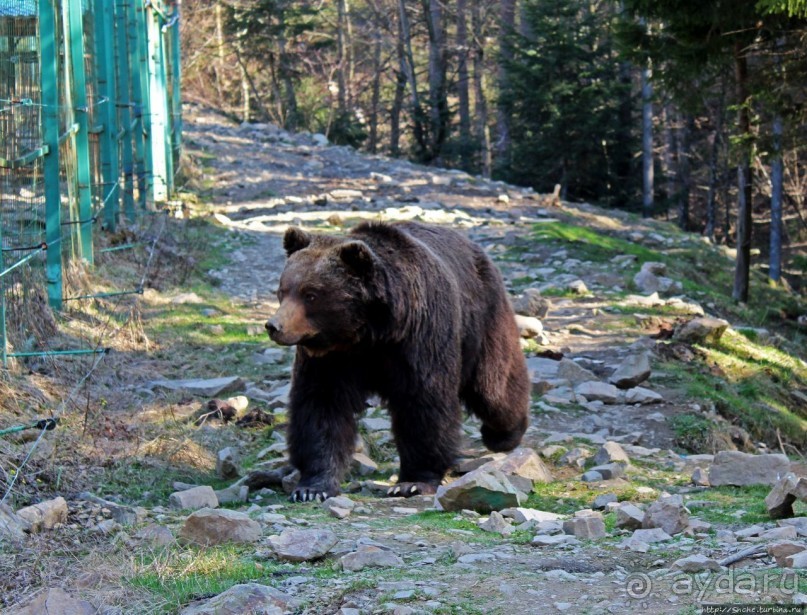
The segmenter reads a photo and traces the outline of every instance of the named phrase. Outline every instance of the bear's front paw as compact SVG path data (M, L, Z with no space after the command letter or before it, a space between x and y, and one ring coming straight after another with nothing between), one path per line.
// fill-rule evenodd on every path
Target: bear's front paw
M431 483L423 482L399 482L387 491L387 495L393 497L412 497L418 495L431 495L436 493L437 487Z
M299 485L291 492L290 499L291 502L322 502L328 498L339 494L340 490L337 488L314 484L307 486Z

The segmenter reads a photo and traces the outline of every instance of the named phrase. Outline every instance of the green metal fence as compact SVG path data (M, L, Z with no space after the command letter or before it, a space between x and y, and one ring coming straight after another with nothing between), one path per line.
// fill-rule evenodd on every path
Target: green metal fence
M129 224L168 201L173 191L181 144L179 33L179 0L0 0L0 247L0 342L4 367L9 357L97 352L91 349L38 349L43 339L52 334L53 324L37 315L37 305L61 311L64 300L65 270L78 259L94 263L94 243L102 229L114 231L119 224Z

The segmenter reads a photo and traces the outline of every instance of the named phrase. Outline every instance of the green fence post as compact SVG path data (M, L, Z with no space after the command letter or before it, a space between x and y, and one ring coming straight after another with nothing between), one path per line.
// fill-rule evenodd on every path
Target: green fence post
M123 187L123 205L124 215L132 223L136 217L134 202L134 188L133 179L134 165L132 147L132 98L130 94L130 57L127 46L127 17L125 4L117 4L115 16L116 56L116 64L118 68L118 77L116 85L116 105L119 109L120 133L120 145L122 153L122 161L124 182Z
M154 5L157 0L153 0L147 4L150 10L145 14L147 48L150 118L148 135L151 158L151 181L153 203L165 203L168 199L168 187L167 178L169 169L166 154L170 137L167 133L167 94L165 86L165 64L163 58L163 51L161 26L162 18Z
M135 76L130 81L132 109L132 136L134 147L134 163L133 170L138 190L138 203L141 210L145 210L147 191L146 184L145 139L147 108L144 103L143 88L144 76L141 66L142 48L140 23L143 13L142 4L130 0L126 0L124 4L126 19L126 29L129 57L128 61L130 73Z
M172 96L173 94L172 107L172 142L174 150L174 175L178 169L180 160L180 155L182 144L182 116L181 93L181 63L180 40L180 25L181 13L180 8L181 4L180 0L176 0L174 7L174 21L171 33L171 48L173 76ZM172 176L172 187L174 179Z
M70 61L72 72L71 84L73 105L76 111L75 118L79 128L74 138L77 158L77 180L80 224L79 228L82 257L92 264L93 258L92 224L87 223L92 217L92 202L88 127L88 105L86 89L86 75L84 59L84 39L83 12L81 0L62 0L67 2L69 36L70 42Z
M152 191L154 171L152 160L152 119L149 70L149 51L147 33L149 15L144 2L130 2L135 8L134 22L133 26L137 37L138 65L138 74L140 78L141 110L141 122L143 146L143 163L142 180L143 190L141 196L141 202L144 210L147 206L148 196Z
M6 315L6 293L4 276L0 275L0 341L2 357L2 364L3 368L7 368L7 346ZM0 272L5 271L4 257L2 250L3 241L2 222L0 222Z
M49 304L54 310L61 310L62 304L61 212L60 193L59 144L59 91L58 68L59 53L56 42L61 39L56 28L56 16L52 0L39 0L39 26L41 93L43 131L43 145L47 150L43 163L45 206L45 234L47 249L46 273Z
M117 142L116 91L115 83L113 30L114 26L114 3L102 0L96 8L95 20L96 68L99 95L106 98L109 102L99 115L101 121L102 131L99 136L102 176L104 186L103 195L103 204L106 223L109 230L114 230L117 224L119 193L119 162Z

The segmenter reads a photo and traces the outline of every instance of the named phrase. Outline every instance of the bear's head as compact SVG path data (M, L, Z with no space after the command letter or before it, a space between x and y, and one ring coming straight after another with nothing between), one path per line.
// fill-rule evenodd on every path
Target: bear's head
M288 258L277 293L281 306L265 325L271 339L280 345L296 345L312 356L322 356L334 350L342 350L352 347L362 339L366 331L369 307L373 302L373 288L378 272L379 262L369 246L363 241L324 235L312 235L291 226L284 236L284 245Z

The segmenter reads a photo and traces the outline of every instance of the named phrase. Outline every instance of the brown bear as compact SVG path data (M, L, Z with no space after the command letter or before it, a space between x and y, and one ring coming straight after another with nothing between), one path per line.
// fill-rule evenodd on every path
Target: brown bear
M373 392L386 401L400 458L399 481L388 493L405 496L434 493L458 453L462 404L482 421L482 442L492 451L508 451L518 446L528 424L530 384L514 315L499 273L482 249L459 233L449 229L412 222L393 224L364 222L344 237L307 233L292 226L283 236L288 259L278 288L279 310L265 325L271 339L282 345L297 345L289 404L288 444L291 462L300 472L301 478L291 497L292 501L317 501L338 493L355 447L358 415L366 409L366 401Z

